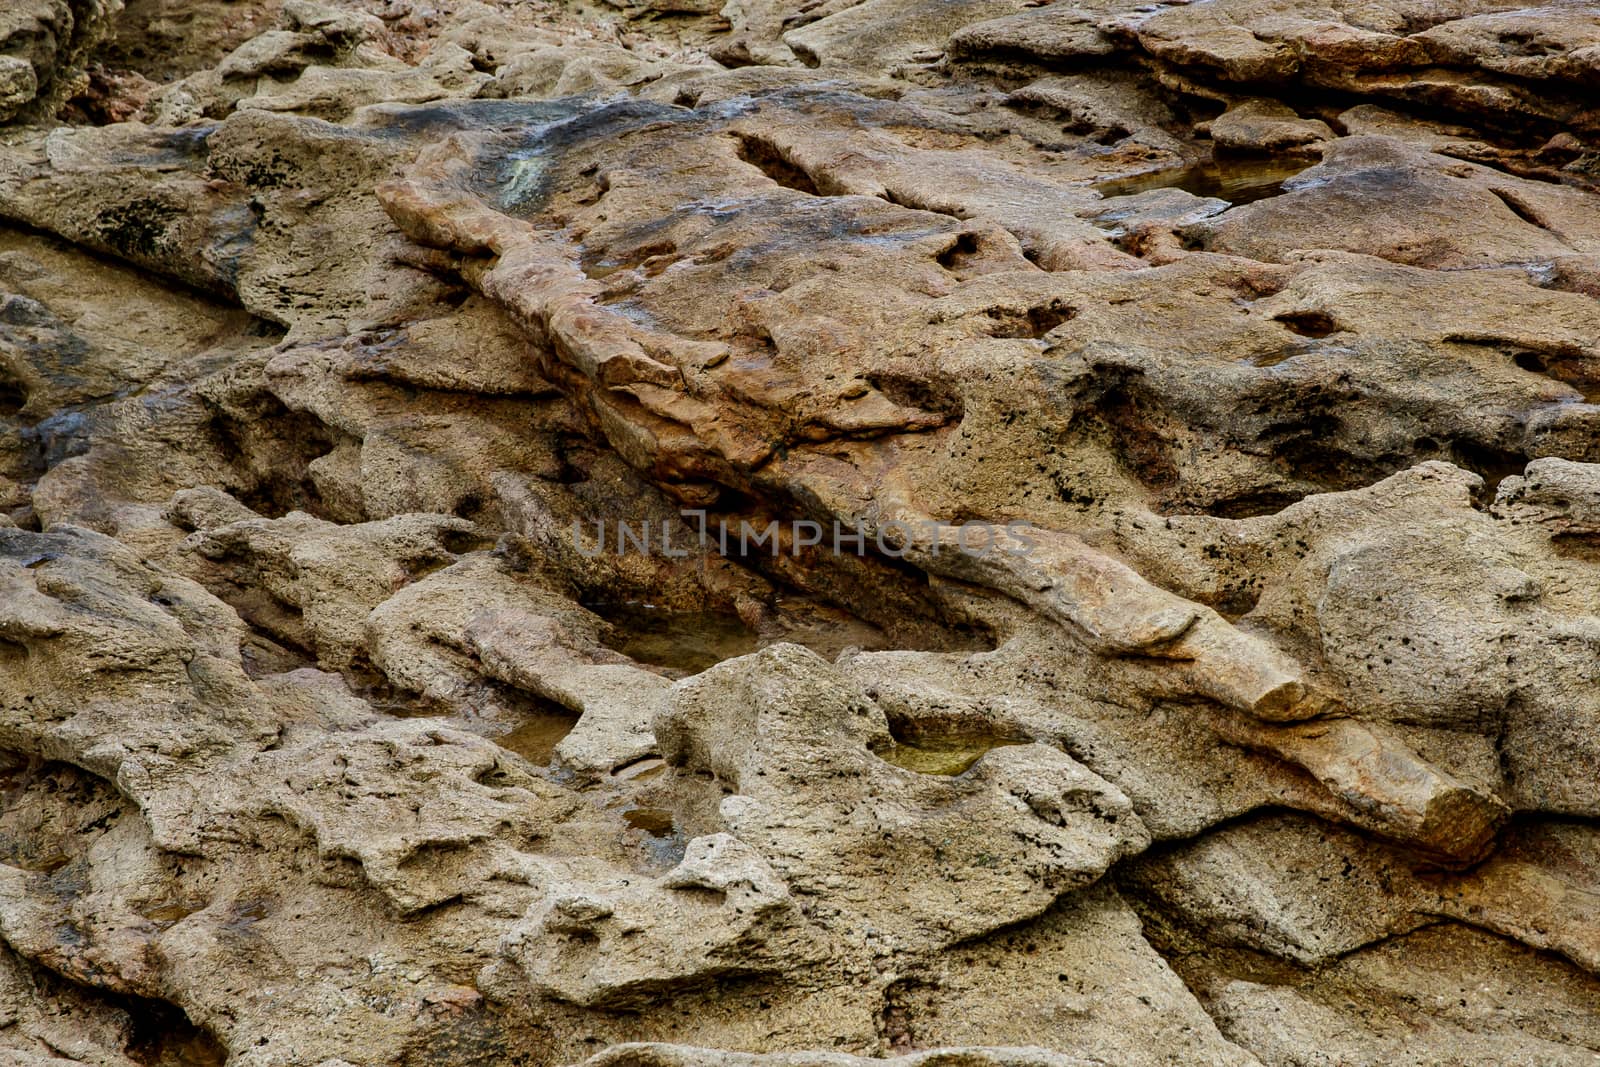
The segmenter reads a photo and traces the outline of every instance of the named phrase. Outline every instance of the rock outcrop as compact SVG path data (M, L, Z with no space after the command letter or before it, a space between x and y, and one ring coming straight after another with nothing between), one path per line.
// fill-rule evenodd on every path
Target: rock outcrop
M1600 110L1600 14L1581 4L959 0L544 2L20 0L0 19L0 1047L16 1063L719 1065L750 1067L1591 1063L1600 1047Z

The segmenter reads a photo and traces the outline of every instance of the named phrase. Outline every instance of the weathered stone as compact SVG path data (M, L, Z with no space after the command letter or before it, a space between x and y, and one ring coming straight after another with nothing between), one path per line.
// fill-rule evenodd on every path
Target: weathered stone
M1521 264L1600 246L1600 227L1585 208L1588 198L1574 190L1511 177L1494 170L1420 151L1388 137L1343 138L1326 144L1321 164L1286 182L1286 195L1244 206L1226 218L1193 224L1186 232L1210 250L1275 261L1298 249L1329 248L1377 255L1403 263L1437 269Z
M617 1046L585 1061L583 1067L735 1067L863 1067L867 1064L883 1063L901 1067L923 1067L935 1063L949 1067L1080 1067L1092 1061L1039 1049L1006 1049L964 1048L886 1058L866 1059L842 1054L817 1052L800 1053L752 1054L682 1046L637 1044Z
M793 1064L1589 1063L1600 950L1593 911L1600 711L1600 157L1593 11L1460 0L1213 0L1205 4L732 0L575 3L131 0L21 0L0 22L0 291L0 1047L18 1062Z
M113 19L123 8L122 0L90 0L70 3L65 0L18 0L0 14L0 123L16 119L47 119L88 81L84 73L92 50L108 33Z
M506 934L500 950L526 972L533 988L584 1006L618 1007L645 1000L662 989L805 967L825 954L784 883L753 849L725 833L690 840L681 863L652 883L573 884L556 882L548 886L548 903Z
M1209 131L1212 139L1219 147L1232 150L1268 153L1304 151L1333 138L1333 130L1320 120L1300 118L1293 110L1270 101L1249 100L1230 108L1210 124Z
M1054 748L1036 745L996 747L957 778L924 775L893 766L877 754L893 743L881 711L817 656L796 646L778 645L746 659L730 661L678 685L656 723L656 735L668 762L689 772L708 772L733 791L718 807L728 831L766 856L787 882L814 896L842 878L889 881L917 876L923 883L915 899L841 900L814 908L811 918L836 931L868 919L891 944L949 943L1039 914L1063 892L1091 882L1120 856L1142 849L1149 838L1123 794Z

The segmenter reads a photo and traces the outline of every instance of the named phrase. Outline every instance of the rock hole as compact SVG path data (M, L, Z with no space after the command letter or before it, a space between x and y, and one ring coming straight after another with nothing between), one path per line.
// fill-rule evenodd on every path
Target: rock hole
M1094 187L1105 198L1131 195L1156 189L1179 188L1196 196L1223 199L1237 206L1277 196L1284 192L1283 182L1304 170L1311 164L1304 160L1292 161L1270 158L1212 160L1187 166L1151 172L1101 183Z
M953 272L959 271L979 250L976 234L964 232L957 235L953 243L936 257L940 266Z
M204 1028L195 1025L179 1007L159 1001L129 996L113 1000L127 1013L131 1022L130 1041L124 1050L130 1059L147 1067L223 1067L229 1058L226 1048Z
M575 726L579 716L560 704L536 695L507 687L497 690L497 694L516 711L518 721L509 732L491 739L499 746L520 756L536 767L548 767L553 760L556 748Z
M264 393L251 398L243 409L214 411L209 426L220 448L234 463L245 484L236 487L224 486L243 504L267 518L279 518L296 509L320 517L326 517L320 495L310 476L309 464L332 450L335 442L330 431L319 419L305 412L291 411L276 398Z
M1451 446L1452 459L1457 465L1481 475L1485 483L1482 493L1486 499L1491 499L1500 483L1505 477L1522 474L1528 461L1528 457L1512 451L1473 441L1457 440Z
M585 605L612 625L605 644L639 663L661 668L663 673L680 677L698 673L721 661L755 652L760 646L759 636L734 612L698 611L678 611L644 602L631 601L620 603L599 602Z
M598 454L592 443L584 436L568 433L557 433L551 446L557 466L553 479L556 483L566 485L580 484L589 480L591 468Z
M36 760L24 754L10 749L0 748L0 795L22 786L36 767Z
M903 979L893 983L885 990L883 1007L880 1014L880 1038L891 1053L902 1055L913 1051L917 1044L913 1026L913 1007L911 1003L918 983L909 979Z
M959 390L951 384L930 379L925 380L888 374L877 374L868 377L868 383L897 405L934 413L951 422L959 421L964 415L964 402Z
M281 643L259 630L253 629L240 641L241 662L247 676L253 679L300 669L317 668L317 659L307 649L288 643Z
M1551 229L1532 206L1525 201L1517 194L1501 188L1492 188L1492 192L1513 214L1526 223L1547 231Z
M488 506L481 493L474 491L467 491L458 498L452 508L452 512L455 516L472 521L481 521Z
M986 754L996 748L1030 743L1028 738L997 732L988 723L956 722L946 719L920 719L904 714L890 713L889 730L894 743L874 752L882 759L901 768L923 774L954 776L965 773Z
M817 68L821 66L821 59L814 50L804 44L797 41L786 41L790 49L801 62L808 68Z
M1093 418L1103 426L1112 448L1126 468L1148 487L1155 489L1171 488L1179 479L1178 468L1172 456L1167 432L1160 424L1167 422L1165 414L1158 405L1138 392L1119 385L1106 390L1096 404Z
M665 809L645 807L628 809L623 814L624 821L631 827L656 837L668 837L675 831L675 822L672 812Z
M0 673L9 673L20 670L24 667L28 658L28 651L25 645L5 638L0 638Z
M447 530L440 536L440 543L445 551L455 555L492 548L495 544L494 539L473 531L459 530Z
M1061 300L1053 300L1044 305L1029 308L1025 313L1018 314L999 308L990 308L986 313L995 323L989 334L997 338L1041 338L1058 326L1074 318L1078 311Z
M639 835L638 842L644 850L652 866L671 867L682 861L686 850L687 836L677 822L673 812L663 808L636 806L622 811L622 817L629 830Z
M1519 352L1512 358L1515 365L1523 370L1542 374L1548 369L1544 359L1538 354L1531 352Z
M244 332L247 337L277 341L283 339L287 334L287 327L281 324L257 317L252 317Z
M646 756L618 767L610 773L613 778L626 781L641 781L655 776L663 772L667 766L665 760L658 756Z
M1540 39L1531 33L1523 31L1502 31L1498 36L1501 43L1509 54L1519 56L1536 57L1562 54L1566 49L1561 41Z
M811 195L820 195L815 183L806 171L786 158L778 147L765 139L746 134L738 134L737 139L737 154L742 161L760 170L779 185Z
M1555 344L1541 350L1513 347L1504 343L1500 337L1465 334L1451 334L1446 336L1445 341L1485 347L1502 356L1508 355L1514 365L1524 371L1549 377L1578 391L1589 404L1600 400L1600 373L1593 368L1583 349L1573 345Z
M1287 490L1263 489L1220 499L1206 510L1207 514L1226 519L1241 519L1274 514L1302 499L1305 494ZM1249 607L1238 611L1236 603L1228 609L1235 614L1243 614ZM1252 596L1249 604L1255 603Z
M1302 336L1317 338L1327 337L1340 329L1336 321L1328 314L1318 311L1289 312L1274 317L1276 320L1293 332Z
M395 685L385 675L361 662L346 669L341 673L346 686L352 694L364 700L377 712L402 718L421 717L437 717L449 714L451 709L446 705Z
M20 383L12 381L0 375L0 417L14 416L18 414L27 403L27 393Z

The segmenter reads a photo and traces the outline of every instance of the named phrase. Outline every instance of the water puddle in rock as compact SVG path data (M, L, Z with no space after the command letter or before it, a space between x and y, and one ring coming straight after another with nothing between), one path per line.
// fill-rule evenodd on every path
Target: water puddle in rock
M1237 206L1273 197L1283 192L1282 183L1316 163L1306 159L1242 158L1214 160L1188 166L1115 179L1096 185L1095 189L1105 198L1127 196L1158 189L1179 188L1196 196L1220 198Z
M553 760L556 747L573 730L578 717L565 709L552 704L547 708L542 700L539 707L526 710L526 718L509 732L492 738L496 744L523 757L536 767L548 766Z
M454 721L464 728L484 736L502 748L520 756L537 768L547 768L552 764L557 746L577 725L580 714L553 700L497 682L486 685L483 692L491 699L479 702L468 701L466 714L453 716Z
M668 838L676 831L672 813L664 809L642 807L631 809L623 813L624 821L632 828L641 830L654 837Z
M553 701L496 682L486 686L483 692L494 699L487 703L496 710L491 714L469 705L466 712L397 687L376 671L355 668L344 671L345 682L352 692L366 700L376 711L400 718L438 718L485 737L537 767L546 767L552 762L556 747L576 726L578 714Z
M906 649L924 647L914 642L894 642L879 627L841 611L795 598L790 601L780 601L781 627L762 643L789 641L810 649L832 662L849 647L872 652L894 648Z
M623 820L632 831L638 832L641 844L652 863L666 867L674 866L682 860L687 844L686 834L677 825L674 814L670 811L662 808L640 806L627 808L622 813Z
M962 775L987 753L997 748L1029 743L1025 740L1000 736L968 733L948 736L923 736L908 738L897 735L894 744L874 752L882 759L901 768L924 774L950 776Z
M762 646L758 635L735 614L704 611L674 611L652 605L636 603L587 605L613 625L614 631L610 647L636 661L686 675L697 673L723 660L749 654Z

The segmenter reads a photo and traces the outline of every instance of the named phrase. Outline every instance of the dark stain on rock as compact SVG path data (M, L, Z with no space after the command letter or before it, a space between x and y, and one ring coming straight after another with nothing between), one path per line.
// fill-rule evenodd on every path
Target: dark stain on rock
M160 251L170 225L184 214L180 209L150 197L142 197L100 212L92 225L93 234L112 251L131 258L154 258Z

